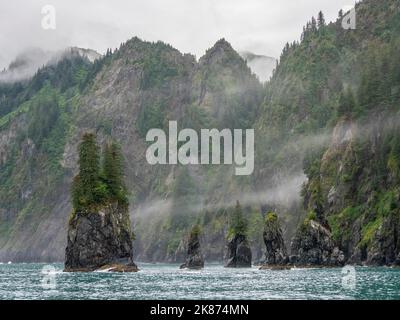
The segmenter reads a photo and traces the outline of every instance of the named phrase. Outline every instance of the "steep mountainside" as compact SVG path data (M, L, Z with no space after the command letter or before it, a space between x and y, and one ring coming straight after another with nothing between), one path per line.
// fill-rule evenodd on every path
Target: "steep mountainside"
M1 178L2 222L0 253L2 259L19 260L62 259L66 236L66 223L70 210L69 188L72 176L76 173L77 157L76 149L83 132L96 130L100 145L110 136L120 142L126 159L126 182L131 193L132 213L137 236L136 253L143 259L152 260L175 259L175 254L187 229L202 210L207 193L215 194L206 185L224 182L209 171L217 168L189 168L177 166L149 166L145 158L146 144L144 137L149 128L167 128L168 120L177 120L180 127L189 127L197 129L211 127L246 128L254 120L257 108L262 100L262 87L243 60L225 40L218 41L198 63L192 55L185 55L168 45L161 43L148 43L134 37L114 53L108 52L104 58L91 65L80 57L63 60L55 66L50 66L40 70L30 83L17 86L3 86L4 115L1 119L2 128L1 135L2 174ZM213 231L220 240L222 253L224 236L223 229L224 223L220 223L220 227ZM234 175L230 169L226 168L226 181ZM153 209L148 207L158 203ZM220 187L221 192L227 192Z
M336 245L344 254L344 261L373 264L392 264L398 261L399 247L398 239L399 213L399 182L396 177L399 166L398 157L399 119L400 3L392 0L370 1L365 0L356 6L357 30L344 30L341 26L341 19L326 26L321 18L309 22L303 33L301 43L288 44L283 51L279 65L267 87L267 95L259 125L269 139L262 141L269 154L259 155L257 160L270 159L271 170L281 170L282 151L287 162L282 166L294 172L300 169L298 165L303 161L303 169L308 179L303 188L304 206L308 217L299 225L298 236L313 229L312 225L320 224L329 235L332 248ZM274 148L276 139L282 143L282 138L291 149ZM295 242L291 249L299 249ZM303 141L299 136L306 140L306 150Z
M126 184L130 192L131 218L136 237L134 252L136 261L184 261L187 234L195 223L202 227L202 250L206 260L222 260L231 209L239 199L248 222L248 238L254 261L263 259L263 230L265 212L277 212L282 226L282 235L288 249L291 238L302 231L322 230L330 249L343 261L389 264L395 262L399 253L399 132L397 127L400 97L400 3L396 0L366 0L356 5L357 25L356 30L344 30L341 24L343 12L335 23L326 24L322 15L306 24L300 41L286 45L271 79L263 86L245 62L226 40L221 39L197 61L194 56L182 53L163 42L149 43L135 37L93 63L84 57L74 55L42 69L28 82L0 85L0 259L17 261L62 260L66 242L66 227L71 207L69 192L71 181L77 170L77 146L84 131L96 131L100 146L111 136L120 143L126 160ZM254 175L235 177L232 166L150 166L145 159L145 134L151 128L167 129L169 120L177 120L179 128L255 128L256 161ZM304 241L295 241L300 247Z

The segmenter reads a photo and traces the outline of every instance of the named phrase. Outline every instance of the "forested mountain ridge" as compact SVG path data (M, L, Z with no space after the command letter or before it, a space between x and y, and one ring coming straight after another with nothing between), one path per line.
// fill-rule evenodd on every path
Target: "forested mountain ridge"
M178 121L179 127L203 128L228 126L234 128L247 127L254 117L263 95L261 85L242 59L224 39L220 40L197 62L193 55L184 55L164 42L148 43L134 37L114 52L108 51L104 57L92 64L82 58L61 60L57 65L41 68L30 82L16 85L3 85L3 99L10 105L2 118L1 144L2 166L1 187L2 210L1 256L11 260L62 260L65 243L65 222L71 210L69 192L72 176L76 173L77 157L77 145L83 132L96 131L100 145L111 136L121 144L126 160L126 182L130 192L131 202L135 205L132 209L133 220L136 224L137 244L139 255L142 238L148 236L154 238L146 245L157 247L161 245L159 257L154 257L154 247L144 250L143 259L165 259L168 251L174 253L186 229L190 225L194 215L201 211L203 193L207 192L207 188L203 187L207 170L174 166L150 166L145 159L147 144L144 139L149 128L166 128L169 119ZM148 204L158 202L172 203L171 208L162 204L154 209L151 217L141 216L142 210L146 215ZM161 234L152 227L163 228L170 220L177 224ZM192 205L199 208L191 209Z
M279 65L267 87L267 92L259 125L271 140L263 141L270 150L266 156L259 156L257 160L268 158L273 171L279 170L282 157L288 160L284 165L283 171L288 168L294 172L299 170L298 164L303 161L303 171L308 178L302 189L306 218L299 226L298 233L307 236L307 232L312 233L310 221L315 221L328 229L334 242L343 252L347 261L352 263L391 264L399 262L399 187L396 175L398 168L399 111L400 39L400 5L399 1L364 1L356 5L357 26L355 30L344 30L341 25L341 11L337 22L326 25L322 15L308 23L303 32L301 42L287 45L282 54ZM303 137L307 142L305 151L303 141L298 137ZM283 140L289 148L280 148ZM276 149L270 148L278 141Z
M40 70L30 82L0 86L0 260L36 261L41 260L62 260L66 239L66 223L71 209L69 187L77 167L76 147L84 131L96 131L100 146L111 137L120 143L126 160L126 184L130 192L131 216L136 236L134 251L138 260L155 261L176 261L182 259L185 246L182 240L195 222L203 228L203 251L207 260L221 260L231 209L239 199L247 218L249 238L255 260L262 259L262 232L265 213L275 211L282 220L284 237L288 245L296 230L313 220L326 227L349 261L384 264L393 262L398 251L398 220L399 194L397 177L399 169L396 123L399 101L400 6L397 0L365 1L356 5L357 25L356 30L344 30L341 25L342 12L336 22L327 24L321 13L306 25L300 41L285 46L272 79L265 86L261 85L243 60L225 39L220 40L197 61L193 55L184 54L164 43L147 43L135 37L93 63L81 58L68 59ZM145 159L145 134L151 127L165 128L169 120L177 120L180 128L255 128L256 168L251 177L235 177L230 166L149 166ZM305 181L302 193L304 205L300 201L300 184ZM382 248L380 239L388 239ZM373 122L375 130L367 130Z

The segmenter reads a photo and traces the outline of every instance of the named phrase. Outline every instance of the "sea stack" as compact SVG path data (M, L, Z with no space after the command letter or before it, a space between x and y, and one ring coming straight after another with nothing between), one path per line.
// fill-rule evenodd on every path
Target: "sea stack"
M278 217L276 213L268 213L265 218L265 222L263 236L264 242L266 246L266 255L264 265L260 268L263 269L278 268L288 264L289 260L280 225Z
M226 250L225 261L226 259L225 267L232 268L250 268L252 261L252 255L251 251L250 246L247 240L247 221L243 216L241 207L238 201L233 213L230 225L229 232L228 241Z
M76 271L93 271L99 269L108 269L111 271L138 271L136 266L133 262L132 240L130 226L129 215L125 208L116 203L113 203L95 211L76 212L69 222L68 231L68 242L66 252L65 271L71 272Z
M100 167L100 157L94 134L85 134L79 148L79 173L74 179L72 189L73 209L68 226L68 241L66 251L65 272L93 271L98 269L116 272L135 272L139 270L133 260L133 249L132 241L133 237L128 209L129 205L122 179L123 175L122 155L117 144L109 144L105 146L102 167Z
M290 259L291 264L302 266L343 266L345 261L344 253L334 244L330 230L317 220L316 214L310 214L298 229L296 234L292 242L291 247L292 255Z
M202 269L204 266L204 258L201 251L200 242L200 238L201 230L199 225L195 225L192 229L189 236L188 243L187 252L187 256L185 261L186 262L179 267L182 269Z

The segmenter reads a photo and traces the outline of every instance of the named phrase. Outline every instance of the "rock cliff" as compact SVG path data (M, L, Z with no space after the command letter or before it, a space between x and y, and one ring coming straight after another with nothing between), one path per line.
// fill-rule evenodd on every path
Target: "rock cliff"
M201 250L200 241L199 236L200 238L200 231L198 226L194 226L196 227L193 227L189 236L187 247L187 254L186 258L185 263L180 266L181 269L187 268L188 269L202 269L204 266L204 258Z
M228 242L226 252L226 260L225 267L230 268L250 268L252 261L252 255L250 247L245 235L234 235Z
M303 266L341 266L345 263L345 258L343 254L332 240L331 233L317 221L312 220L308 220L303 223L291 244L291 250L292 254L290 258L291 264Z
M68 231L68 242L66 250L65 271L69 272L80 271L92 271L98 269L110 269L110 271L117 271L126 272L139 271L133 261L132 236L129 215L126 208L114 203L96 211L90 212L77 212L72 215L69 222Z
M269 213L266 218L263 235L263 239L266 247L266 254L265 258L264 265L284 265L288 263L288 257L286 247L284 242L283 235L278 219L278 216L274 213Z

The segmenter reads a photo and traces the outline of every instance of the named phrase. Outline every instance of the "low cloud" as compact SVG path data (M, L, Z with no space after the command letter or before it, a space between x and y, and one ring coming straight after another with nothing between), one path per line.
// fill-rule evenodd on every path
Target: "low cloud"
M0 57L0 70L7 67L19 53L30 47L37 47L47 50L53 51L72 46L91 48L103 54L107 48L115 48L135 35L149 41L161 40L169 43L181 51L201 55L219 39L223 37L230 41L236 50L254 52L278 58L285 43L299 39L302 27L311 16L317 14L319 10L324 10L328 21L335 19L340 8L354 2L347 0L303 0L299 1L285 0L278 1L274 0L218 0L191 1L183 0L117 0L113 1L103 0L71 1L51 0L13 1L0 1L0 28L4 36L0 36L0 46L3 52ZM42 15L41 10L43 6L50 4L56 8L57 30L43 30L41 26Z

